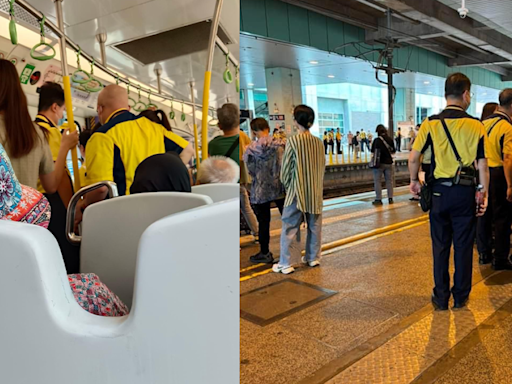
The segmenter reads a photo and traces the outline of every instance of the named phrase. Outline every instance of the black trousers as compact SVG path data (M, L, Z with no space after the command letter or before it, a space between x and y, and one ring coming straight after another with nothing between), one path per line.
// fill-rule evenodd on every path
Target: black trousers
M454 263L455 267L454 282L451 292L455 300L460 302L466 299L471 291L472 273L473 249L476 227L476 215L475 188L471 187L456 185L449 187L438 184L434 184L433 189L432 207L430 211L430 224L434 264L434 295L437 301L442 304L447 304L450 296L449 258L452 241L454 246Z
M267 202L262 204L254 204L253 207L258 221L259 227L259 233L260 251L263 255L269 253L270 232L271 212L271 202ZM281 215L283 210L284 202L285 198L274 201Z
M329 146L332 154L334 154L334 141L330 142L329 141Z
M490 197L492 209L492 223L494 223L495 233L495 250L494 255L495 261L499 263L507 261L510 251L510 240L512 219L511 218L512 210L511 208L512 204L508 202L506 198L507 190L507 183L502 166L497 168L490 168Z
M51 206L51 216L48 229L54 236L57 241L61 251L64 261L67 273L72 274L79 273L80 265L80 247L72 244L67 240L65 232L66 232L66 219L67 209L57 192L53 194L45 194Z
M324 144L325 154L327 154L328 146L328 145L327 141L324 141Z
M338 140L336 142L337 148L337 152L335 153L339 154L342 153L341 148L341 142L342 141Z
M396 137L395 139L396 145L396 149L399 153L401 150L401 137Z

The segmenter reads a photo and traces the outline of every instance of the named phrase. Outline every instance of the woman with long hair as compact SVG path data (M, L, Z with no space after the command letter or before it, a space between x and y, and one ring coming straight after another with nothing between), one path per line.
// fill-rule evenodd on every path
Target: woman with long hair
M380 162L377 168L373 168L374 186L376 194L376 198L373 204L376 205L382 205L382 187L381 182L383 174L386 182L389 204L393 204L393 187L392 174L393 160L392 156L395 152L394 142L389 136L385 127L380 123L375 130L378 136L374 141L372 145L371 152L374 156L377 156L377 150L380 154Z
M323 184L325 169L325 156L323 143L320 139L310 133L310 129L314 123L315 115L313 110L305 105L299 105L294 110L294 124L300 133L289 138L285 148L281 172L281 181L286 191L286 195L282 217L282 226L280 258L278 263L273 265L273 272L288 274L294 271L292 261L299 255L292 255L292 250L300 250L300 226L305 217L307 224L306 252L301 261L311 267L319 266L320 262L323 198Z
M48 193L55 193L65 172L66 157L69 150L78 144L78 132L70 133L64 132L58 157L54 164L49 144L42 129L33 122L28 112L27 99L22 90L16 68L10 61L0 59L0 141L11 160L13 169L21 183L35 189L39 178L43 187Z
M485 104L482 111L481 118L480 120L483 121L496 112L499 106L499 104L494 102L490 102Z
M148 109L139 113L139 116L143 116L156 123L161 125L168 131L172 132L172 128L168 119L165 113L161 110L158 110Z

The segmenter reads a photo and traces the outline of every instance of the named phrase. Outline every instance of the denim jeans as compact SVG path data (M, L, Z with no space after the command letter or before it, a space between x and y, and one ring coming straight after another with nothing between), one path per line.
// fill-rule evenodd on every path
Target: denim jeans
M374 186L376 195L376 200L382 200L382 175L384 175L386 183L386 186L388 194L388 198L393 198L393 191L392 170L393 164L382 164L377 168L373 169L374 182Z
M306 261L310 262L320 257L321 247L322 214L317 214L303 213L297 209L296 200L289 206L284 207L282 215L282 228L280 248L280 256L279 265L288 266L299 260L300 254L300 226L305 217L307 225L306 252Z
M240 208L249 227L253 236L258 236L258 224L256 216L254 213L250 203L248 193L244 184L240 184Z

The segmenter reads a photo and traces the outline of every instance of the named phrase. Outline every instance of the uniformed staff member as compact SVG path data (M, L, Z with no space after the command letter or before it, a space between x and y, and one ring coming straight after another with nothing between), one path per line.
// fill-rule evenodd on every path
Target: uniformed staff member
M492 219L495 230L495 247L494 256L492 260L492 265L495 270L512 270L512 265L509 260L510 246L510 239L512 219L512 212L511 205L507 200L507 185L512 185L512 178L507 181L503 166L503 157L505 150L512 156L512 89L509 88L502 91L499 96L499 106L498 110L484 121L484 125L488 136L488 160L490 172L490 187L489 194L490 204L492 208ZM480 260L485 263L491 260Z
M66 238L65 231L66 223L67 207L74 192L71 177L68 169L65 165L65 175L62 177L56 193L50 194L46 193L39 179L38 184L38 191L44 193L50 203L52 209L50 223L48 228L57 240L62 253L66 268L68 274L79 273L79 247L71 244ZM40 98L39 96L38 112L35 121L43 130L48 141L52 154L54 163L56 162L61 149L62 135L59 126L64 122L65 101L64 96L64 92L60 84L52 82L46 82L39 89ZM78 132L73 135L77 136Z
M153 155L171 151L177 153L186 165L193 156L194 151L187 141L174 133L166 130L162 125L155 123L143 116L136 116L129 111L128 95L125 89L117 85L109 85L103 89L99 95L97 105L97 113L102 126L93 133L87 144L86 151L86 166L87 172L86 181L87 185L106 180L116 182L120 197L128 194L132 183L137 166L144 160ZM91 204L104 199L107 195L107 189L104 187L89 193L77 206L76 224L81 221L81 211Z
M455 266L454 283L451 293L454 299L454 308L460 308L466 305L471 290L472 274L473 246L475 237L476 217L484 214L487 207L487 195L489 180L489 172L486 157L487 136L482 123L465 112L471 103L471 82L464 74L454 73L447 78L445 84L445 95L448 106L439 114L427 118L422 125L409 157L409 167L411 178L410 191L415 195L419 195L421 187L418 178L421 152L432 146L433 188L432 204L430 211L430 223L432 242L435 286L433 291L432 300L435 309L442 310L448 309L450 290L449 260L451 244L454 243L454 262ZM477 161L480 184L483 184L483 199L478 207L475 200L476 187L474 180L476 173L473 166L475 160ZM455 150L450 141L451 136Z

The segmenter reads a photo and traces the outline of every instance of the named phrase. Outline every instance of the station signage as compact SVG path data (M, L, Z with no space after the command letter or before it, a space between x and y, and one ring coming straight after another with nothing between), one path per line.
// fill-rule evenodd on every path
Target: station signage
M285 115L269 115L269 120L272 121L285 121Z

